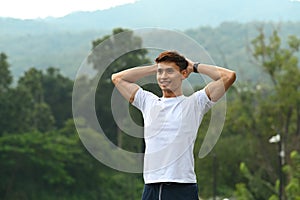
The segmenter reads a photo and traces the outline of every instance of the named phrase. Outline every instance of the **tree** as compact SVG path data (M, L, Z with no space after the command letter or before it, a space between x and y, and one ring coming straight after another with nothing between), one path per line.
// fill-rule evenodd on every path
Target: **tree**
M102 194L105 188L100 188L104 184L100 178L99 174L103 168L87 153L76 136L74 132L67 135L62 134L58 131L45 133L35 132L27 132L23 134L10 134L0 137L0 199L61 199L102 199Z
M111 97L114 86L110 80L112 73L131 67L136 66L143 65L150 62L146 56L148 51L142 48L142 39L134 35L132 31L120 28L113 29L112 35L107 35L98 40L93 41L93 53L88 57L89 62L93 64L93 68L101 73L103 73L97 85L96 100L96 111L99 122L105 133L110 140L119 146L135 151L137 143L132 141L136 139L135 138L127 136L121 132L121 131L114 122L111 109ZM125 49L137 49L123 55L122 52L127 50ZM103 62L108 60L111 62L108 66L103 66ZM124 33L121 38L115 39L120 33ZM128 103L124 101L122 106L128 106ZM140 152L142 148L138 148ZM114 56L117 59L113 60ZM126 137L129 137L126 142ZM105 51L102 49L108 49Z
M6 72L7 76L3 75L2 84L1 88L3 88L0 94L0 123L1 129L0 133L8 133L25 132L33 130L38 130L42 132L45 132L55 128L62 128L66 120L72 117L72 99L71 92L72 94L73 81L68 78L61 75L57 69L51 67L44 73L43 71L32 68L25 72L23 76L21 76L16 87L10 87L10 79L5 77L10 77L10 71ZM7 66L9 65L5 62L2 62ZM4 83L5 78L8 82ZM3 53L3 58L5 58Z
M31 97L28 94L28 93L21 89L11 87L12 79L11 73L9 69L9 63L6 61L7 57L4 53L0 53L0 77L1 75L0 84L0 125L1 129L0 132L0 136L5 133L19 132L26 131L30 130L31 128L29 117L31 114L33 106Z
M13 79L9 69L9 63L7 61L7 57L5 53L0 53L0 78L1 76L0 83L0 93L6 92L10 86L12 82Z
M288 38L288 48L281 47L281 41L278 35L278 31L274 29L273 35L269 39L269 45L265 40L265 34L261 31L258 37L254 39L252 43L254 48L253 56L260 63L262 67L267 73L271 79L273 84L273 94L269 95L276 101L272 101L277 104L276 108L280 111L280 115L274 116L274 120L271 126L282 133L284 140L286 140L289 132L298 135L300 134L300 124L296 123L296 127L292 127L291 124L293 116L295 116L295 121L299 122L300 111L299 107L300 99L300 81L299 77L300 73L297 56L295 54L299 52L300 43L300 39L297 39L295 35Z
M270 80L267 85L257 85L250 90L248 86L246 93L252 92L252 101L245 102L245 106L252 106L252 110L246 113L251 113L249 120L240 121L243 114L235 120L243 123L238 125L242 128L244 124L249 128L246 132L250 133L254 152L255 152L257 162L247 163L250 171L256 171L254 176L268 182L274 183L278 177L277 171L281 170L277 164L277 160L278 151L275 147L268 143L269 138L276 134L280 134L285 153L288 154L294 150L299 150L299 145L295 142L299 140L299 125L300 83L300 70L298 64L298 59L296 53L299 53L300 40L293 36L289 36L286 47L282 47L281 40L276 29L268 39L261 28L259 34L252 42L252 50L255 61L264 71L266 76ZM264 199L263 194L268 193L261 187L259 191L254 185L249 182L246 186L253 195L255 194L256 199ZM291 161L283 158L287 164ZM283 194L283 198L287 197Z
M53 129L55 120L52 114L52 112L48 104L45 103L44 97L43 78L43 72L34 68L32 68L25 72L25 74L19 80L17 90L19 91L23 91L29 95L30 95L32 103L33 103L33 107L31 107L31 112L29 116L27 116L33 129L44 132Z
M114 86L111 81L111 76L114 72L135 66L143 65L149 63L146 50L142 49L142 39L134 35L132 31L119 28L113 30L112 34L93 41L93 49L87 60L87 64L93 66L93 68L101 77L96 76L94 77L84 76L78 77L75 83L77 91L80 91L80 95L76 92L72 100L76 99L74 108L81 112L75 112L85 115L87 107L86 105L91 103L92 92L96 92L95 97L95 107L98 121L94 123L99 123L105 135L113 143L123 149L136 152L143 152L143 140L140 138L135 138L127 135L117 126L112 113L111 103ZM103 194L103 199L134 199L140 197L142 189L142 180L140 174L134 175L126 174L105 169L100 175L105 182L106 188L118 187L121 193L118 193L114 190L107 189ZM103 135L93 130L94 125L89 118L91 116L74 116L85 118L86 126L91 129L84 137L91 142L98 142L94 145L96 150L98 144L105 148L106 143L103 143L99 137ZM121 100L119 104L114 106L124 109L130 107L131 114L135 116L135 120L137 120L141 123L141 116L138 115L136 110L118 94ZM132 162L123 157L112 157L117 162ZM121 53L123 49L118 48L137 49L131 52ZM125 33L124 38L118 38L119 34ZM94 138L97 134L98 139ZM103 65L106 63L108 66ZM124 119L126 124L126 119Z
M64 127L65 122L72 117L72 97L73 81L67 77L63 76L58 69L53 67L49 67L46 72L42 74L42 80L41 80L43 91L44 102L48 105L53 116L55 120L55 124L54 124L57 129Z

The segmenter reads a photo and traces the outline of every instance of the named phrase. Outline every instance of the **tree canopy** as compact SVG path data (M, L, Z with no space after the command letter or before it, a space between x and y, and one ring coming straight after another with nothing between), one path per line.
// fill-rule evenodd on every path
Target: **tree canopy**
M252 81L252 79L240 79L237 73L238 81L227 93L227 114L222 134L217 144L211 153L201 160L197 156L212 114L205 115L195 145L195 171L197 175L200 195L202 199L210 199L211 197L228 198L243 200L278 200L280 183L283 187L282 199L289 200L300 199L300 96L300 68L299 63L300 39L293 35L283 38L275 27L270 35L262 26L246 47L253 66L261 69L257 76L263 76L267 81ZM143 188L142 174L133 174L117 171L106 166L93 157L85 147L77 133L72 113L72 93L74 81L61 73L57 67L48 67L44 71L31 66L14 82L6 53L0 53L0 62L0 199L8 200L13 199L68 199L72 200L95 199L121 200L128 199L140 199ZM110 80L111 74L124 69L152 62L146 50L140 49L143 41L130 30L116 27L111 34L92 40L92 53L87 60L97 74L101 73L101 78L82 76L76 80L81 94L73 97L79 99L78 109L85 110L91 96L91 92L95 86L95 110L98 122L103 128L104 133L117 147L133 152L143 152L143 140L129 135L117 125L112 113L111 100L114 88ZM138 49L110 61L107 67L101 61L112 55L118 55L121 49L114 49L116 36L123 32L127 32L123 44ZM118 108L129 107L130 114L134 121L142 126L142 115L125 101ZM279 146L269 142L270 137L279 134L284 153L279 154ZM224 62L230 69L231 59L225 60L227 53L221 49L218 55L221 59L224 54ZM146 85L145 89L158 92L156 85ZM83 122L80 128L87 130L88 116L84 116L87 120ZM98 45L107 45L104 54ZM279 157L284 160L282 168L278 165ZM279 178L278 171L282 171L283 179ZM97 144L104 145L101 141L93 141ZM124 123L132 123L126 117ZM90 128L89 132L96 133Z

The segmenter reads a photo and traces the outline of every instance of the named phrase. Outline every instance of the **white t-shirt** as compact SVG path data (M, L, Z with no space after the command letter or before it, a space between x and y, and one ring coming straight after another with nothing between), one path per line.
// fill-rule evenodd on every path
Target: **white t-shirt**
M182 95L174 98L167 98L159 97L150 92L144 90L140 88L135 95L134 100L132 104L142 112L144 120L144 138L146 146L144 158L144 180L146 184L152 183L163 182L196 183L196 176L194 170L194 161L193 152L194 144L200 124L204 114L215 104L211 101L210 101L204 90L197 91L188 97Z

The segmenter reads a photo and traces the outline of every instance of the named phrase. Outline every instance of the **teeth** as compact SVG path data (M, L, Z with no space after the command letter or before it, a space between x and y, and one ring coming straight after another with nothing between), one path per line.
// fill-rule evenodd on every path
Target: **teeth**
M162 83L170 83L170 81L159 81Z

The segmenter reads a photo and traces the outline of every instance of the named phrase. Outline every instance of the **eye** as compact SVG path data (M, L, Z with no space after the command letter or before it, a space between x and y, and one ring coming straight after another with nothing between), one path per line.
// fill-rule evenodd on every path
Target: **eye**
M170 74L174 73L174 69L173 68L170 68L166 69L166 71L169 75Z
M162 74L163 70L162 69L158 69L157 72L158 74Z

